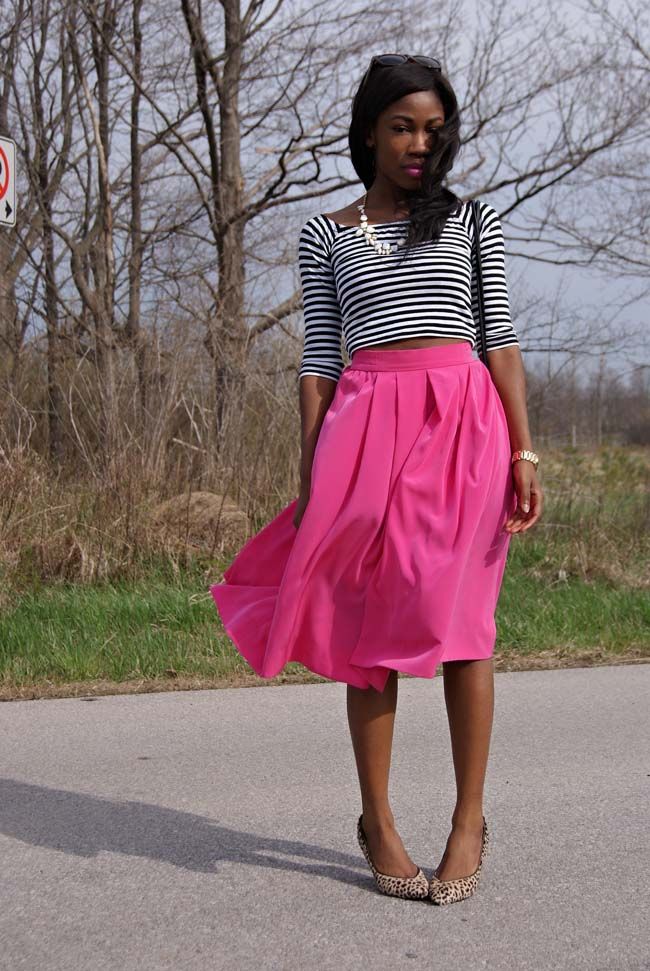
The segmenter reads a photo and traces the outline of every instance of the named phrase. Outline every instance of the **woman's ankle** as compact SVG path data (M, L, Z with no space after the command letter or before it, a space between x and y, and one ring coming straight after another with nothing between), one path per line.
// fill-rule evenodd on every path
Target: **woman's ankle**
M451 821L453 829L473 829L482 824L484 813L482 805L476 805L456 807L452 815Z
M378 809L373 807L363 808L362 817L362 823L365 828L375 831L389 831L395 829L395 822L393 814L390 808L383 807Z

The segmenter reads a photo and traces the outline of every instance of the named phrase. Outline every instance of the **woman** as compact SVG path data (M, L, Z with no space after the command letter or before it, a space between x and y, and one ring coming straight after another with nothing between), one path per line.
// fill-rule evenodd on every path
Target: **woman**
M482 802L493 711L494 617L511 535L529 529L542 515L542 495L528 424L522 358L509 310L502 228L494 208L481 201L479 228L489 367L471 352L477 346L478 292L470 255L475 232L470 207L443 184L460 148L458 102L435 58L405 55L374 56L354 97L349 135L352 162L367 192L337 213L312 215L299 232L299 256L306 334L299 377L302 435L301 494L244 546L212 593L229 636L259 675L273 678L288 661L298 661L316 673L347 684L347 713L361 789L362 813L357 822L357 838L382 893L443 904L465 898L475 891L489 837ZM429 880L409 856L396 829L387 794L399 671L431 679L441 662L458 795L443 857ZM345 367L341 352L342 339L351 361Z

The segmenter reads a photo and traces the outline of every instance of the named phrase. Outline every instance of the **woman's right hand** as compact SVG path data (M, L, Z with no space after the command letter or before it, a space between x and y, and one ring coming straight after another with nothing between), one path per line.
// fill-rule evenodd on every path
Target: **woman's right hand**
M293 524L296 529L300 526L310 495L310 486L302 486L300 490L293 520Z

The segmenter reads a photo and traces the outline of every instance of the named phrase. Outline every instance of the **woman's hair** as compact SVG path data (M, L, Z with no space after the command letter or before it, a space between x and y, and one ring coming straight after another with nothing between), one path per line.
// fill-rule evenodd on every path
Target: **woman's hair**
M449 81L443 73L411 61L389 67L374 66L363 86L358 88L352 103L352 116L348 135L352 164L367 190L372 185L374 178L374 148L367 146L365 140L377 118L388 106L411 93L424 90L434 91L443 105L445 123L432 132L432 152L426 156L418 188L408 193L410 210L409 227L405 247L420 242L438 239L449 216L457 211L462 202L459 197L442 183L452 167L461 145L459 133L460 119L457 98Z

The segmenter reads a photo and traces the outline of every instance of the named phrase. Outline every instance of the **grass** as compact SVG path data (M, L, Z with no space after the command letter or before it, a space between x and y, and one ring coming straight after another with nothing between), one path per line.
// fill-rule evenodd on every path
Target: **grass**
M148 499L129 506L122 494L111 500L83 488L60 495L39 466L37 477L31 469L17 477L14 490L0 495L0 580L0 699L325 680L292 662L272 681L257 678L226 636L209 590L241 544L233 539L230 552L213 553L215 529L204 525L204 539L194 521L192 538L172 529L162 537L147 522ZM513 536L497 611L496 669L637 661L650 658L650 489L650 451L610 447L586 453L570 449L545 455L544 477L545 507L542 519L530 532ZM256 532L274 513L268 509L260 520L253 514L251 530Z
M269 682L251 675L250 668L225 635L203 572L184 575L176 581L162 577L134 583L108 583L85 587L69 583L23 594L0 618L0 697L4 698L89 692L94 684L131 686L131 690L141 690L144 681L156 689ZM604 581L586 582L576 578L552 581L525 573L526 552L512 544L496 617L498 635L495 655L504 668L539 666L539 656L546 655L553 666L585 660L611 660L650 657L650 601L645 590L619 589ZM296 663L290 663L274 683L290 680L323 681Z

